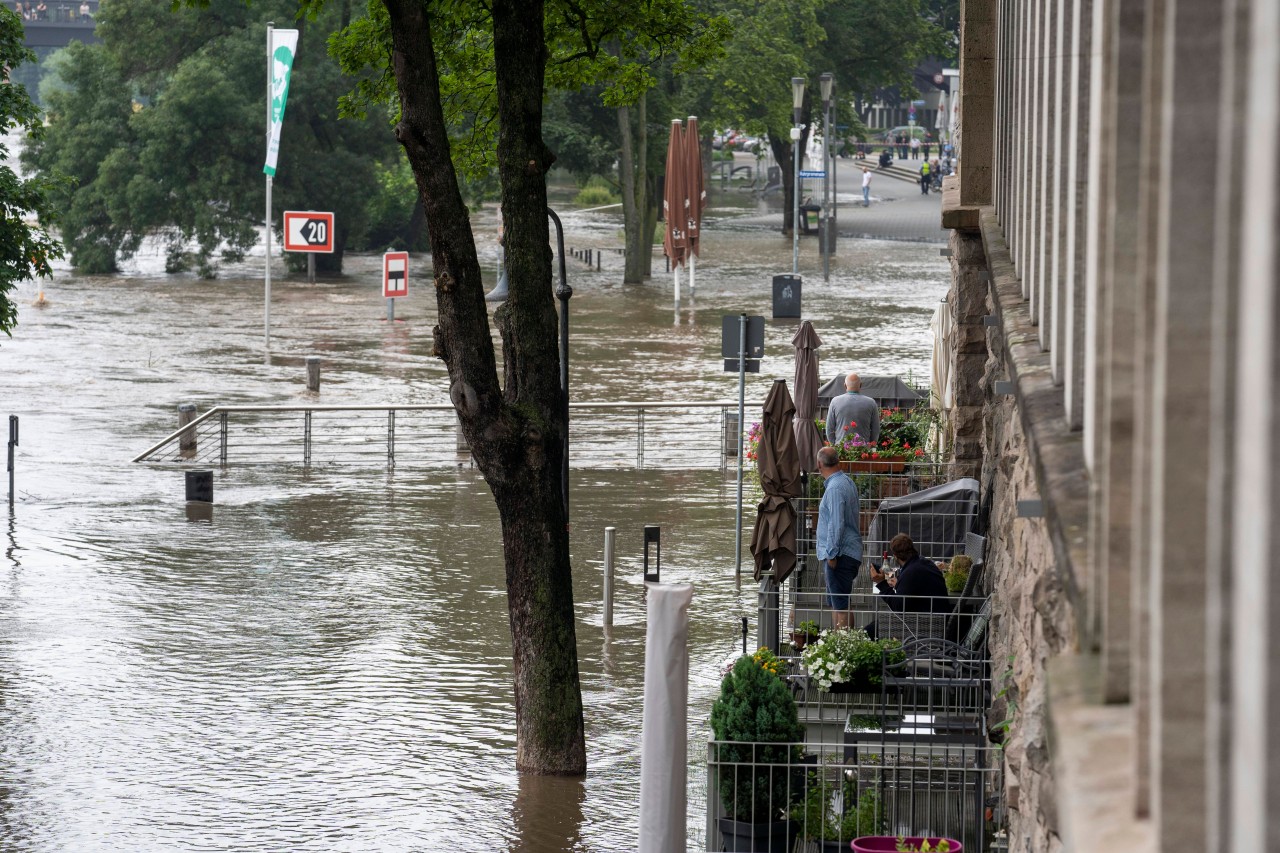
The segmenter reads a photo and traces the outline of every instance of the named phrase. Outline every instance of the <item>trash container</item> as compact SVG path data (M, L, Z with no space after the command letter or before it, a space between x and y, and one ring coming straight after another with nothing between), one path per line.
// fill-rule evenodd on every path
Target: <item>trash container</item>
M804 204L800 205L801 219L801 233L805 235L817 234L818 224L821 207L820 205L809 202Z

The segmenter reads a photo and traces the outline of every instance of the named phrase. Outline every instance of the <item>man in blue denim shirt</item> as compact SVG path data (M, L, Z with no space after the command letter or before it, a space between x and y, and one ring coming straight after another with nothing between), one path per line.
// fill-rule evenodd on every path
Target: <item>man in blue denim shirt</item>
M839 628L849 627L848 602L854 580L860 567L863 547L858 527L859 511L859 495L855 484L839 467L838 454L834 447L821 448L817 455L818 470L825 480L825 490L820 504L817 532L816 555L824 570L829 603L833 610L834 625Z

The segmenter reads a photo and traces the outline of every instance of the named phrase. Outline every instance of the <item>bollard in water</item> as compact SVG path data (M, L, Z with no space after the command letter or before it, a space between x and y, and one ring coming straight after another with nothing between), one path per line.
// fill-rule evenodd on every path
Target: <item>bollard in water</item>
M661 555L661 543L660 539L661 529L659 525L644 525L644 540L643 577L645 582L660 583ZM652 543L655 547L656 554L652 572L650 568L649 547Z
M195 429L187 429L182 432L179 441L179 453L181 458L192 458L196 455L197 447L197 435ZM196 419L197 407L189 402L178 405L178 424L179 430L187 426Z
M603 625L608 627L613 625L613 587L615 544L615 527L606 527L604 543L604 571L603 586L604 606Z
M723 456L728 457L736 457L738 446L739 422L738 413L734 411L724 410L723 440Z
M320 389L321 358L315 356L305 357L305 361L307 376L307 389L309 392L318 393Z
M747 642L749 630L749 622L747 617L742 617L741 622L742 648L742 653L747 655Z
M15 448L19 443L19 417L15 415L9 415L9 435L7 449L7 470L9 482L8 502L11 513L14 507L15 491Z
M213 503L213 470L195 470L185 472L185 482L186 500L209 503Z
M470 450L469 445L463 431L460 420L455 411L455 418L456 424L455 429L456 441L455 439L456 452L460 454L465 453L469 453Z

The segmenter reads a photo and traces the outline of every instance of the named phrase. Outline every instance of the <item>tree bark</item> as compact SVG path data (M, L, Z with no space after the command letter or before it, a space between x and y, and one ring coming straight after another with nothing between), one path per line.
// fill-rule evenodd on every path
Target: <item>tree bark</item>
M772 132L768 135L770 147L776 161L782 170L782 183L785 204L782 233L788 237L792 236L795 184L794 145L788 137L782 137ZM810 124L806 124L802 129L800 141L800 151L806 150ZM808 93L805 97L806 113L808 102Z
M633 133L629 107L625 105L617 108L617 113L621 143L619 167L623 202L624 224L624 283L643 283L642 259L640 250L642 229L640 210L637 204L637 191L638 179L633 152Z
M663 200L656 198L656 189L651 185L649 164L650 158L646 91L642 93L638 101L638 147L636 175L638 218L637 250L639 258L639 270L642 277L650 277L657 220L657 209Z
M401 103L401 120L395 130L412 166L427 219L438 311L433 347L448 369L451 397L474 459L494 495L501 523L513 649L518 769L541 773L576 775L585 774L585 751L566 518L561 497L562 442L567 430L558 373L557 322L552 295L545 176L554 158L540 136L546 53L541 0L493 0L492 9L499 124L498 151L510 296L494 315L503 345L504 381L499 384L486 311L481 273L466 208L451 161L432 34L432 7L412 0L384 0L390 16L394 70Z

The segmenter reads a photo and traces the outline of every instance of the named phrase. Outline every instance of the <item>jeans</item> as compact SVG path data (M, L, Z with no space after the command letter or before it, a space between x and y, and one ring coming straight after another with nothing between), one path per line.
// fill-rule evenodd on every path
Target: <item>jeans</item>
M862 191L863 201L864 207L869 207L869 186L863 186Z
M847 610L849 596L852 590L853 582L857 575L860 567L860 560L840 554L836 559L836 566L832 567L827 561L823 561L823 566L828 596L828 603L835 610Z

